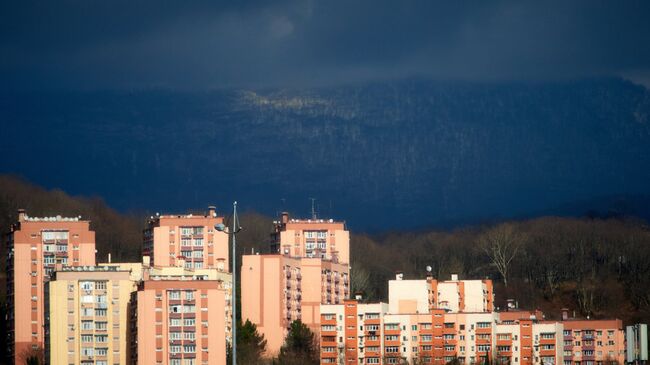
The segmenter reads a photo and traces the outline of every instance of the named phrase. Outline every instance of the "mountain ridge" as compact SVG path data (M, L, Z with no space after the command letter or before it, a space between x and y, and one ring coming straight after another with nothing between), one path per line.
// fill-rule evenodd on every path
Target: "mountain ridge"
M421 79L302 90L224 90L205 92L160 91L36 93L0 96L0 117L11 139L1 145L0 171L20 174L44 187L59 187L74 194L103 196L113 206L123 211L178 211L212 202L224 207L237 198L243 208L270 215L285 209L304 216L310 215L310 197L317 198L319 214L349 221L353 228L376 231L440 225L450 221L471 223L478 217L515 217L601 196L646 194L650 173L650 93L643 87L615 78L539 84L515 83L506 84L437 82Z

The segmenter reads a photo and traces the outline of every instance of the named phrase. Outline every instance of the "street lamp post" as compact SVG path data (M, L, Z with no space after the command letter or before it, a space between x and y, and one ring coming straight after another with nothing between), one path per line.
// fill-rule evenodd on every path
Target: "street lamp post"
M232 297L231 301L232 309L232 365L237 365L236 356L236 328L237 324L236 313L236 234L240 232L242 228L238 226L237 211L237 202L233 201L233 216L232 229L229 230L223 223L215 224L215 230L228 234L232 236L232 291L231 289Z

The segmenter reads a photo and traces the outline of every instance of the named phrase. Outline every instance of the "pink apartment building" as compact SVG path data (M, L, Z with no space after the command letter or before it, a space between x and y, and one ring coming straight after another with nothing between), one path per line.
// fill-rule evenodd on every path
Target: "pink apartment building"
M218 232L214 228L215 224L223 223L223 217L217 216L215 207L210 206L206 214L197 215L193 214L177 215L157 215L149 219L144 235L143 256L151 256L151 264L159 267L170 266L178 266L182 260L186 268L198 269L209 268L214 268L224 271L229 271L228 235L222 232Z
M272 254L242 256L241 281L242 318L250 320L267 339L267 353L272 356L279 352L291 322L299 319L316 333L320 331L320 305L342 303L344 299L349 297L349 233L345 230L344 223L330 220L290 220L287 213L283 213L281 221L275 223L275 229L272 235Z
M166 276L163 269L154 277L149 276L148 270L144 272L144 280L139 284L137 292L133 293L131 302L130 337L130 364L205 365L221 365L226 363L226 325L224 316L226 299L222 280L211 280L209 275L199 275L190 273L185 277L176 275Z
M69 266L95 266L95 232L90 230L89 221L80 219L79 217L69 218L59 216L37 218L28 216L22 208L18 213L18 221L12 225L6 237L7 251L7 287L8 321L9 330L7 334L9 347L8 351L15 364L19 363L24 354L33 350L42 349L44 345L44 287L56 265Z

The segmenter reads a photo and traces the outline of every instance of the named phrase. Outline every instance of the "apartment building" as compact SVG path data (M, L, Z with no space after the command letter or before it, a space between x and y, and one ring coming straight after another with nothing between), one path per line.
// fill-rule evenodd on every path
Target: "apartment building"
M63 267L72 266L95 266L95 233L90 228L90 222L79 217L29 217L22 208L18 213L18 221L10 226L10 231L5 237L7 252L7 313L8 331L7 336L8 352L14 363L22 362L25 355L32 351L42 351L44 344L44 327L45 285L58 264Z
M494 297L492 281L488 279L480 280L459 280L458 275L452 274L450 280L439 281L431 277L415 280L403 280L403 274L397 273L395 280L389 280L389 309L391 313L424 313L431 309L443 309L454 312L491 312L493 308Z
M214 269L200 269L206 272L190 270L180 273L178 269L184 269L182 260L180 268L168 268L162 267L144 271L144 277L131 299L130 338L130 364L217 365L226 363L226 291L224 282L214 276L223 274Z
M267 353L276 355L283 343L290 324L295 320L300 320L317 334L320 330L320 303L342 303L349 295L349 273L348 266L319 258L294 258L282 255L245 255L243 259L241 275L242 285L242 318L250 320L267 339Z
M123 364L127 363L129 317L128 311L131 294L137 289L138 273L133 276L131 270L121 270L113 266L84 266L62 268L54 272L52 279L47 285L48 299L46 314L46 361L50 364L87 364L104 365Z
M143 256L150 256L152 265L160 267L179 266L181 259L186 268L196 269L213 268L223 271L229 271L228 234L214 230L215 225L223 223L223 217L217 215L215 207L209 206L207 214L162 215L158 214L150 218L143 233Z
M231 303L232 293L232 273L221 271L217 269L190 269L186 268L182 261L179 261L180 266L164 267L151 266L150 259L146 255L141 263L101 263L100 266L107 266L116 268L130 273L133 280L139 282L145 280L159 280L163 278L167 280L215 280L221 282L221 286L225 293L225 303L224 316L226 337L226 341L229 343L232 337L232 307Z
M570 319L564 312L563 321L546 321L541 311L524 311L516 309L504 312L488 310L488 296L492 297L491 282L481 281L467 285L462 292L456 276L450 281L457 290L428 291L433 287L430 280L403 280L400 273L389 285L389 303L363 303L358 300L346 300L341 304L320 305L321 364L434 364L441 365L453 362L472 364L494 363L516 365L606 365L612 362L623 363L625 356L625 338L621 320L582 320ZM451 303L453 299L457 304L452 307L441 302ZM467 311L468 307L481 311Z
M346 230L344 222L340 222L329 219L290 219L288 212L282 212L280 221L274 221L274 230L271 236L271 252L285 255L293 257L318 257L337 262L346 263L350 263L349 238L349 231Z
M625 337L625 332L622 321L618 319L608 320L586 320L568 319L563 321L563 337L564 365L596 365L607 364L615 360L618 364L624 364L626 356Z

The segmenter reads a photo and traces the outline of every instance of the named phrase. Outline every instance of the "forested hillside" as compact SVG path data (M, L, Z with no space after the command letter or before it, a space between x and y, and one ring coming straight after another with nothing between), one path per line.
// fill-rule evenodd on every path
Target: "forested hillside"
M470 83L409 79L310 89L224 90L205 92L166 91L35 93L0 95L0 118L7 138L0 145L0 171L20 173L31 181L50 188L62 188L72 194L99 195L118 211L175 211L204 206L207 200L222 207L237 198L241 207L273 216L283 209L307 216L312 196L321 215L348 220L352 229L379 232L391 229L409 230L433 225L446 228L495 219L553 214L581 215L590 207L605 211L613 209L649 217L647 184L650 175L650 91L624 80L604 79L556 83Z
M456 272L463 278L492 278L496 284L497 306L503 306L507 298L516 299L521 307L543 309L549 318L558 316L560 308L565 307L575 310L576 315L596 318L616 316L630 322L641 320L650 322L650 230L645 222L631 217L616 216L607 218L571 218L547 217L446 230L423 230L415 232L396 232L371 235L351 231L353 290L363 290L369 300L386 300L387 280L393 278L395 271L404 271L406 278L424 278L427 266L431 266L434 277L443 280ZM110 251L115 260L140 261L141 233L145 217L121 214L110 208L99 198L72 197L59 190L48 191L15 177L0 176L0 222L4 232L16 218L16 209L25 208L30 215L79 215L92 221L91 225L97 235L98 259L103 260ZM241 225L245 228L238 236L238 253L267 252L272 218L252 212L241 215ZM229 207L218 207L220 214L229 214ZM2 265L7 251L3 245ZM196 210L204 207L187 207Z

